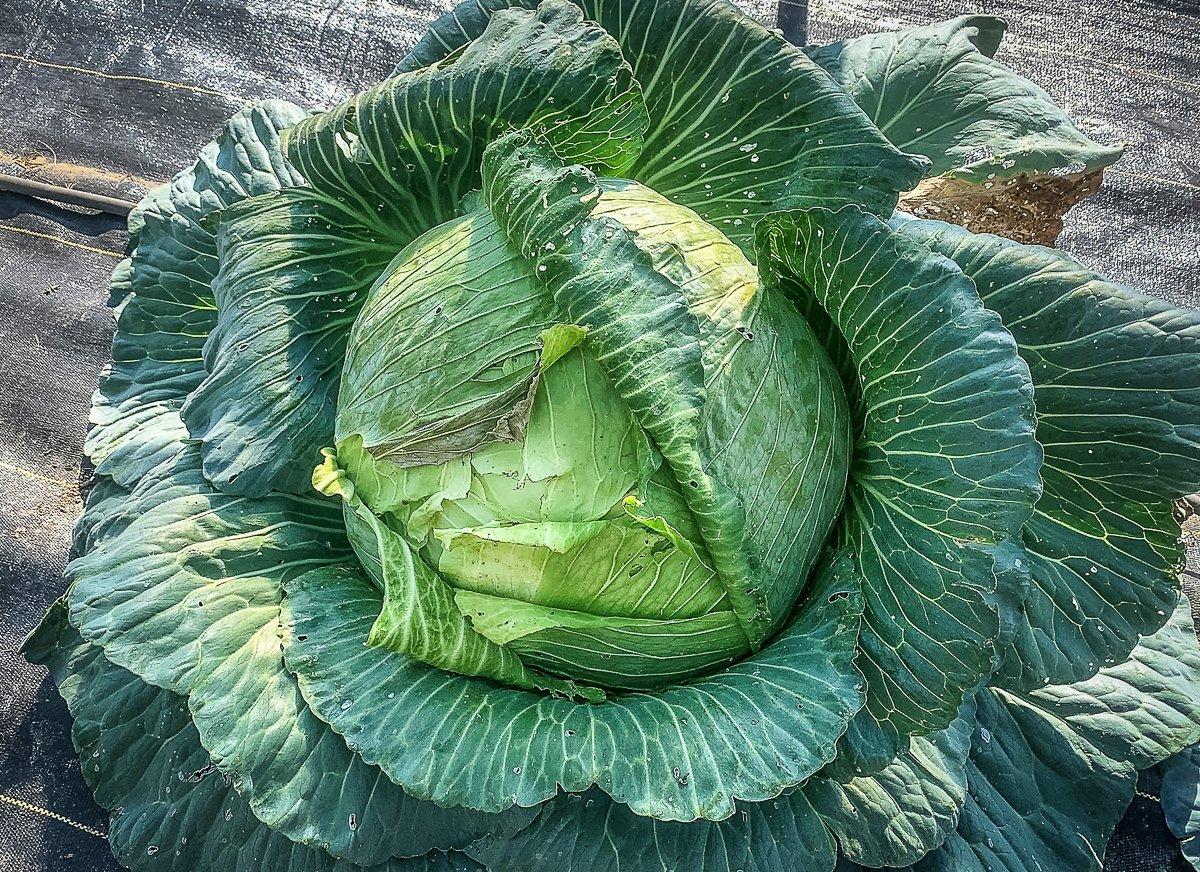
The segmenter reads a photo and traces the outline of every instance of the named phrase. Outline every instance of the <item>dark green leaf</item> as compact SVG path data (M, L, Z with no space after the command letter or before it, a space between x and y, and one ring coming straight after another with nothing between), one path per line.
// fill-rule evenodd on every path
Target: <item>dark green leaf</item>
M538 803L553 797L559 787L582 792L594 784L638 814L669 820L722 819L734 812L734 799L769 800L813 773L831 757L834 743L860 702L860 688L851 663L860 601L856 579L842 564L822 577L792 623L769 647L721 673L654 694L630 693L600 705L579 704L443 672L387 651L361 645L381 608L380 593L353 567L315 571L290 581L284 603L288 637L285 654L288 666L296 672L306 701L341 734L350 737L366 761L376 763L414 795L489 810Z
M962 701L991 671L998 624L993 552L998 544L1017 536L1039 493L1040 448L1033 439L1033 405L1029 373L997 315L983 308L972 284L953 264L889 230L880 220L849 207L835 213L820 209L781 213L760 224L760 266L779 289L793 297L842 366L859 437L839 539L857 558L866 600L859 665L868 681L867 710L891 732L920 735L947 727Z
M1115 761L1074 732L1067 723L1004 692L984 689L977 697L977 721L967 773L969 792L957 828L944 845L911 868L917 872L1100 872L1105 846L1133 796L1137 775L1129 764Z
M96 477L88 493L82 513L74 525L71 555L76 556L86 552L102 537L109 535L109 531L120 529L130 521L126 508L130 491L107 477Z
M895 146L903 151L922 155L932 160L932 173L969 179L979 186L992 179L1061 171L1084 172L1107 166L1119 158L1123 149L1099 145L1081 133L1047 93L993 58L1006 26L1002 19L984 15L972 15L924 26L873 34L805 50L840 83Z
M633 165L621 173L692 209L753 256L753 226L759 217L781 206L858 204L881 215L891 214L898 192L910 189L921 178L927 162L893 149L845 93L799 50L722 0L583 0L581 7L618 41L643 89L649 120L644 146ZM537 0L467 0L437 21L399 67L403 72L435 64L481 33L489 21L510 5L534 5Z
M107 658L150 683L187 696L202 743L265 824L294 840L319 847L358 863L379 863L394 855L421 854L433 847L462 847L482 832L522 824L523 811L512 812L506 821L461 810L444 810L412 798L360 758L307 708L283 662L278 623L282 583L299 573L350 558L337 505L315 494L308 498L278 495L256 500L217 492L203 477L196 449L184 450L169 469L151 475L135 488L124 506L130 520L118 534L100 540L91 551L71 564L70 611L84 638L102 647ZM358 823L353 829L345 825L351 814Z
M934 175L901 199L900 208L923 217L940 218L977 230L997 232L1022 241L1052 244L1062 230L1062 217L1070 207L1099 187L1102 170L1120 157L1123 149L1097 144L1080 132L1046 92L992 58L1006 28L1003 20L973 14L933 25L871 35L805 50L844 87L896 147L931 159Z
M260 822L231 784L211 762L190 719L185 697L147 684L132 673L110 663L97 647L86 643L65 622L65 608L50 613L42 631L46 638L34 653L41 662L47 662L73 715L72 735L86 780L100 803L114 813L108 838L116 858L129 869L183 872L198 870L321 872L465 872L479 868L462 854L434 854L410 860L389 860L365 867L332 857L324 851L293 842ZM356 818L343 822L350 831L361 825Z
M94 400L85 452L100 472L129 487L157 465L172 460L188 435L178 412L185 398L204 379L203 346L217 319L211 284L217 273L217 249L212 229L204 222L208 216L244 198L295 185L303 181L280 155L279 130L305 117L305 112L287 102L265 101L240 112L228 121L218 138L203 149L195 165L151 192L129 216L131 259L119 265L113 277L112 299L119 308L111 362L102 374Z
M338 386L349 330L371 286L401 246L388 234L359 222L354 211L336 200L302 187L247 200L222 213L217 238L220 269L212 284L219 316L204 349L208 374L183 405L182 416L193 438L204 440L204 474L219 487L232 493L262 494L272 489L310 493L312 469L320 460L320 449L331 442Z
M953 259L976 284L986 305L999 314L1014 336L1034 379L1038 439L1045 449L1045 492L1023 534L1033 578L1013 650L1001 669L999 682L1016 690L1078 681L1126 658L1139 638L1162 627L1177 601L1176 565L1183 559L1169 503L1175 497L1200 490L1200 316L1109 283L1060 252L969 232L941 222L897 221L902 233Z
M1161 799L1166 821L1172 832L1180 841L1180 848L1184 856L1194 868L1200 869L1200 789L1200 745L1193 745L1175 755L1163 764Z
M497 14L454 61L399 75L360 94L347 103L290 129L285 142L286 153L317 191L343 201L366 222L407 241L456 215L463 195L480 187L480 168L484 147L495 137L515 127L535 127L566 157L618 174L637 155L646 121L640 91L615 41L570 3L548 0L535 10L511 9Z
M958 718L946 729L928 737L913 737L909 749L874 776L859 776L843 782L827 777L814 778L802 788L815 810L835 834L842 851L851 861L872 867L905 865L915 862L943 843L956 827L967 792L966 764L974 727L975 705L973 698L962 705Z
M584 794L561 795L550 802L530 827L508 840L485 838L468 849L469 854L484 863L491 872L779 872L785 870L828 872L834 868L834 842L801 791L760 803L739 803L734 815L722 821L664 822L638 816L596 788Z
M1106 668L1090 678L1071 685L1054 685L1030 692L1028 699L1034 705L1043 707L1072 726L1081 735L1112 759L1127 761L1140 770L1153 765L1200 739L1200 653L1188 598L1182 595L1168 623L1156 633L1141 639L1127 660Z

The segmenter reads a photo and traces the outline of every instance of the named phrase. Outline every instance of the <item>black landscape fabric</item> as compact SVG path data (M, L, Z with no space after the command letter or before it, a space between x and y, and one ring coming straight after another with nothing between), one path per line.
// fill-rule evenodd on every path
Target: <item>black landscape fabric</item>
M279 96L304 105L328 106L384 76L443 6L421 0L401 4L378 0L77 0L0 0L0 171L133 200L183 167L224 120L248 100ZM73 520L88 481L79 464L90 394L107 356L113 320L105 305L107 277L126 242L122 221L0 192L0 563L0 872L107 872L118 869L105 844L106 815L92 802L70 744L68 715L44 669L27 665L15 652L22 638L61 591ZM1127 156L1106 174L1102 191L1071 213L1060 246L1111 278L1182 305L1200 306L1200 3L1138 0L895 3L891 0L786 0L777 21L793 42L818 42L978 12L1002 15L1012 28L998 57L1047 89L1089 135L1104 143L1127 143ZM1163 824L1150 773L1108 852L1107 872L1183 872L1187 869ZM752 14L774 22L773 0L754 0Z

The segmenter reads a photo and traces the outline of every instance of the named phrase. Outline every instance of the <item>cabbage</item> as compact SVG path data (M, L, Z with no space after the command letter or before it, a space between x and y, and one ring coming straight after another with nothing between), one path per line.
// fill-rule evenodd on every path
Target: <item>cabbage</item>
M1200 317L1111 283L1051 246L1065 212L1121 153L1087 139L1041 90L993 60L1004 25L984 15L800 50L719 0L466 2L435 23L389 79L322 113L272 100L244 108L188 168L130 215L131 253L112 277L119 324L85 448L100 477L79 521L67 592L25 644L27 657L48 665L75 718L73 734L97 800L115 813L109 837L117 859L132 869L720 872L905 867L923 871L1098 870L1106 842L1132 797L1138 774L1200 741L1200 651L1176 574L1182 558L1170 502L1200 489Z

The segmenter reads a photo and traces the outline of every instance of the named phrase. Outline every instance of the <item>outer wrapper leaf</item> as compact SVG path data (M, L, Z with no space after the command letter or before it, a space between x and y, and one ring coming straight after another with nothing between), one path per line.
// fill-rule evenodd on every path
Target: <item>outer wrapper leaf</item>
M915 862L943 844L956 827L967 792L966 768L975 718L975 703L972 698L963 704L958 718L946 729L927 738L914 736L909 749L873 776L859 776L843 783L831 777L816 777L802 788L817 812L835 835L844 855L851 861L871 867L904 865Z
M1168 826L1180 842L1180 848L1184 856L1193 867L1200 869L1200 811L1200 746L1192 745L1165 761L1162 767L1162 780L1161 801Z
M339 860L322 850L298 844L262 824L210 760L189 717L186 698L155 687L107 661L98 647L86 643L66 623L65 609L57 604L26 644L26 654L36 662L47 663L74 718L71 735L81 759L84 775L99 802L114 813L108 839L117 860L130 869L175 872L216 869L244 872L267 869L300 872L466 872L480 868L462 854L435 854L410 860L392 860L366 867ZM357 827L357 821L346 821L348 827Z
M1107 756L1060 721L1002 691L983 690L978 696L978 723L967 773L969 792L957 830L943 846L913 866L913 872L1020 872L1062 870L1099 872L1105 844L1133 796L1137 776L1132 767Z
M644 147L631 167L621 173L696 211L754 257L753 226L760 217L781 206L840 205L853 202L881 215L891 214L898 192L913 187L925 172L926 161L894 150L845 93L798 49L721 0L585 0L584 13L616 38L642 87L649 121ZM467 0L438 20L398 67L401 73L440 62L482 32L490 18L512 3L493 0ZM567 163L577 159L560 151Z
M349 330L367 292L399 248L391 234L362 222L346 204L306 188L294 188L272 195L256 197L223 212L216 239L220 268L212 283L218 319L204 345L207 376L187 399L181 413L193 438L204 440L204 469L207 477L230 493L262 494L273 488L303 494L311 491L311 472L332 432L337 391Z
M992 58L1004 34L1005 22L992 16L971 15L932 25L876 34L805 50L848 91L891 142L904 151L922 155L932 160L931 176L903 198L902 208L925 217L944 218L978 231L989 230L1024 241L1052 243L1062 229L1062 214L1099 186L1101 170L1121 157L1122 148L1099 145L1080 132L1046 92Z
M380 595L354 566L315 571L290 581L284 603L289 634L285 654L309 705L341 734L350 737L364 759L377 764L414 795L491 811L550 800L559 788L580 793L595 784L639 815L667 820L723 819L734 812L734 799L770 800L816 771L832 755L833 743L861 702L860 680L850 665L861 600L854 574L841 562L823 576L791 625L766 649L716 675L654 694L632 693L599 705L577 704L440 671L361 644L381 607Z
M896 220L905 235L953 259L975 283L986 305L998 313L1013 333L1032 374L1038 416L1037 439L1045 447L1044 494L1022 536L1028 555L1031 583L1012 652L1002 667L998 682L1015 690L1079 681L1126 658L1141 637L1163 626L1178 600L1177 567L1183 559L1169 501L1200 489L1200 316L1106 282L1060 252L970 232L946 223Z
M70 617L85 639L103 648L106 657L153 685L185 695L201 742L261 821L290 839L369 866L395 856L419 855L434 847L462 847L480 834L523 824L529 817L519 809L502 818L461 810L446 810L414 799L361 759L306 706L283 662L279 636L279 602L283 583L299 573L350 558L337 505L316 496L304 498L279 494L256 500L219 493L202 477L198 453L193 447L134 489L120 515L108 522L91 551L71 564Z
M1024 699L1002 690L982 690L977 696L979 715L967 770L968 794L957 829L941 847L910 868L918 872L991 872L995 870L1099 870L1110 833L1134 794L1138 769L1146 768L1187 746L1200 732L1200 702L1197 681L1200 658L1188 602L1182 598L1168 626L1141 641L1128 661L1109 667L1083 682L1040 689Z
M1140 771L1157 763L1200 739L1200 653L1188 598L1181 595L1168 623L1155 633L1142 639L1127 660L1106 668L1093 677L1074 684L1046 687L1029 693L1029 702L1052 712L1112 758L1128 761Z
M1017 355L1014 341L995 314L984 309L970 281L954 265L888 230L882 222L851 207L835 213L820 209L781 213L760 225L759 262L771 281L794 299L833 352L850 396L858 438L839 541L856 556L866 599L859 665L868 681L867 715L880 726L863 723L860 734L886 749L888 736L924 734L947 727L963 700L990 672L1000 625L995 602L994 547L1016 535L1030 515L1039 491L1040 448L1033 438L1033 403L1028 370Z
M302 179L280 154L279 131L307 115L289 102L270 100L248 107L228 121L217 139L202 150L195 165L153 191L131 212L129 223L131 256L114 270L110 300L118 310L111 362L104 370L94 400L84 452L101 473L129 487L155 466L175 458L188 434L179 415L184 400L204 378L203 344L215 324L216 312L211 285L219 269L215 236L206 219L216 212L243 199L301 183Z
M641 817L615 802L597 788L581 795L571 794L552 799L531 826L510 840L485 839L470 847L469 853L494 872L738 872L775 872L786 869L802 869L808 872L828 872L834 867L835 849L833 840L801 791L771 801L740 805L734 815L722 821L664 822Z
M579 8L569 3L549 0L531 9L505 9L480 28L452 61L401 74L288 131L284 150L316 190L344 202L392 233L411 239L457 214L463 195L480 187L483 149L500 134L517 127L533 127L567 158L619 174L641 148L646 119L640 88L613 37L585 19Z

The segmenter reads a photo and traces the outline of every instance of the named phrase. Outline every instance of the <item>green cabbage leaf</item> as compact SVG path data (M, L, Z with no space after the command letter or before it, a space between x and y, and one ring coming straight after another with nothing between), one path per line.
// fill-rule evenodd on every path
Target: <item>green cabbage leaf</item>
M108 841L129 869L331 872L829 872L891 867L924 872L1095 872L1142 771L1162 767L1168 822L1195 855L1200 649L1178 575L1184 556L1170 504L1200 488L1200 317L1111 282L1052 247L1064 210L1096 186L1121 149L1092 141L1044 91L995 60L1005 25L986 15L800 49L721 0L467 0L433 23L389 78L323 111L267 100L239 111L191 166L133 210L128 251L110 281L117 328L84 448L97 473L75 532L66 590L23 649L50 672L69 709L85 779L113 818Z

